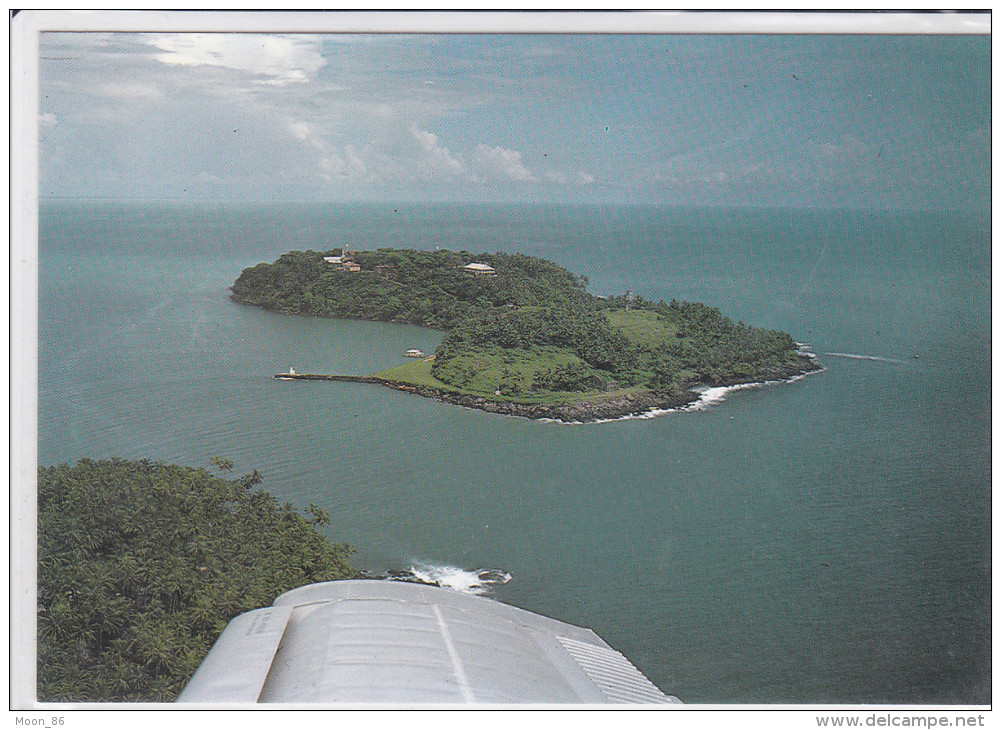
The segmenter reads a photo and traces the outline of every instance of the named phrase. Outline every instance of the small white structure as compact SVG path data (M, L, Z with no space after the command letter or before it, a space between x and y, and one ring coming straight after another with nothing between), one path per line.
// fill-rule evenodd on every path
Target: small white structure
M466 272L471 273L476 276L497 276L496 270L491 266L487 264L472 262L463 267Z
M294 375L296 374L295 370L291 367L289 369L289 373L290 375Z
M340 270L356 272L361 270L361 266L353 260L353 252L343 247L341 256L330 256L324 257L324 261L331 264L335 269Z
M415 358L422 358L426 356L425 353L418 349L414 348L406 351L405 356Z

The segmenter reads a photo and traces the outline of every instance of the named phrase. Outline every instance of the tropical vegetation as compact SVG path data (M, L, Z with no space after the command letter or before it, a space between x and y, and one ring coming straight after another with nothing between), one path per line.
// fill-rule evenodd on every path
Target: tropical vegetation
M474 313L502 306L539 306L558 301L578 302L590 298L584 291L587 282L553 263L537 257L502 253L474 255L464 251L422 251L384 248L379 250L351 252L351 259L360 266L360 271L339 270L323 259L344 253L342 249L326 251L291 251L270 264L262 263L244 270L231 288L233 300L285 313L396 322L448 330ZM462 268L473 262L489 265L497 272L497 276L475 276Z
M487 388L502 395L547 394L593 392L639 387L661 393L680 392L696 384L719 384L773 378L801 358L795 341L786 333L736 324L712 307L696 303L624 303L606 300L580 312L554 307L527 307L509 311L493 310L457 325L438 349L431 373L439 380L473 390Z
M587 281L546 260L520 254L472 254L465 252L382 249L350 253L360 271L340 271L323 259L342 252L291 251L274 262L246 269L232 286L234 300L287 313L403 322L448 330L430 365L406 365L376 374L384 379L498 399L526 402L559 401L627 389L678 395L697 385L714 385L787 377L791 371L812 368L788 333L735 323L712 306L689 302L652 302L634 296L599 297L586 292ZM463 268L472 261L493 267L497 276L475 276Z
M259 473L228 479L207 470L148 461L83 459L74 465L42 467L38 469L38 699L51 702L173 701L187 682L229 620L240 613L271 604L278 595L299 585L358 576L347 560L353 549L331 541L319 530L330 521L324 510L311 504L303 514L256 487L262 481ZM221 473L232 470L232 461L216 457L213 464Z

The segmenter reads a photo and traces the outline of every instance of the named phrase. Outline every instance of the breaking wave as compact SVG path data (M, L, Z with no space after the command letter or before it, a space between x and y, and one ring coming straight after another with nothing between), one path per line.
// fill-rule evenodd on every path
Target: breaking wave
M662 409L655 408L641 413L603 419L598 419L588 423L595 424L629 420L645 420L673 413L705 410L724 401L731 392L739 390L757 388L784 383L791 383L818 372L822 372L827 369L821 366L818 370L811 371L780 380L771 380L739 384L730 386L708 387L695 390L700 394L696 401L676 408ZM816 361L818 357L811 351L809 343L797 342L797 353ZM584 425L580 422L569 423L550 419L541 420L570 425Z
M823 372L825 368L821 369L804 373L782 380L773 380L739 384L729 386L707 387L695 390L700 396L693 402L676 408L664 409L652 409L641 413L593 421L589 423L603 423L626 420L649 419L672 413L698 411L706 410L724 401L732 391L760 388L785 383L791 383L818 372Z
M770 383L767 382L755 382L728 386L710 387L698 390L700 396L695 402L677 409L683 411L696 411L705 410L724 401L730 392L747 389L757 388Z
M539 422L567 425L589 425L631 420L646 420L673 413L705 410L724 401L732 391L757 388L784 383L792 383L812 374L826 371L826 367L817 362L819 368L783 379L760 381L727 386L695 388L695 392L699 394L695 401L675 408L653 408L643 412L588 421L564 421L559 419L541 418ZM818 359L816 354L811 351L809 343L797 342L797 353L812 360L816 363ZM826 353L824 354L871 359L884 360L888 362L904 362L866 356L837 353Z
M512 579L512 575L506 571L495 569L483 569L469 570L447 565L441 566L418 564L410 567L409 571L416 579L429 583L436 583L441 586L463 593L482 595L488 592L492 586L506 584Z

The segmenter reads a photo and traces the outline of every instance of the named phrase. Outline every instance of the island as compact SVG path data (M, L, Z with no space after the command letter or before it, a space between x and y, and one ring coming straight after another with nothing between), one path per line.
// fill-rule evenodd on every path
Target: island
M587 280L545 259L521 254L385 249L354 251L345 248L326 251L291 251L274 261L245 269L230 289L234 301L288 314L396 322L435 328L449 333L434 353L364 377L290 372L274 375L286 379L351 380L379 384L462 406L522 417L573 422L590 422L682 408L696 402L706 388L788 380L821 369L816 359L785 332L736 323L712 306L685 301L649 301L632 293L603 297L586 292Z

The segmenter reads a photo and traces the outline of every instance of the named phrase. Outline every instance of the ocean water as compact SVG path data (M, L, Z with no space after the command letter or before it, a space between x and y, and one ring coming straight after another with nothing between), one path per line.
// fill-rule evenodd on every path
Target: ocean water
M673 209L648 207L332 206L121 206L46 203L39 218L39 464L118 456L207 466L216 454L233 459L236 473L261 470L268 490L302 508L315 501L331 513L330 535L359 549L354 564L373 570L414 567L449 584L595 630L665 691L689 703L988 703L990 699L990 429L991 369L990 230L988 213ZM539 422L462 409L379 387L353 383L275 381L271 374L287 370L365 374L401 362L405 349L434 350L443 333L410 326L277 315L229 301L227 288L244 268L294 249L342 246L514 251L548 258L589 279L591 292L706 302L749 324L785 329L816 353L826 370L795 382L734 391L698 410L584 426Z

